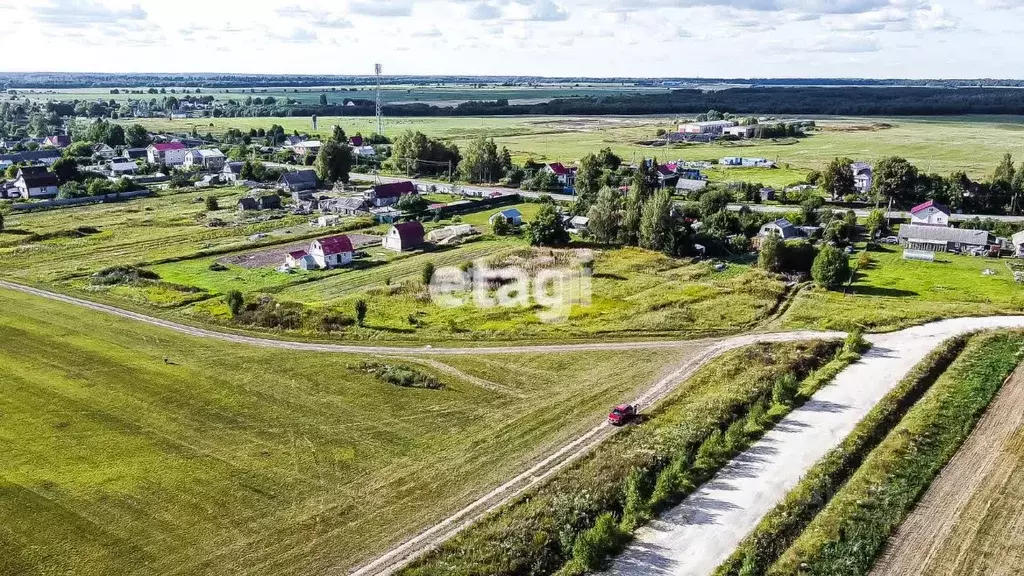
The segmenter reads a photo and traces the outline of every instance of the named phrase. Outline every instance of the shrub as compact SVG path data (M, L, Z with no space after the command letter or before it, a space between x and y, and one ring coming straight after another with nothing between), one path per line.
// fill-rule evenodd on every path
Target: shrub
M721 430L716 429L707 437L698 450L695 465L698 469L708 470L715 467L715 463L724 450L724 440Z
M90 284L101 286L109 286L159 280L161 278L154 272L134 266L116 266L107 268L93 274L90 279Z
M237 317L244 307L244 296L239 290L230 290L226 296L226 302L230 310L233 317Z
M435 265L431 262L426 262L423 267L422 272L422 277L421 277L423 285L426 286L430 285L434 275L435 271Z
M432 376L407 365L395 365L384 363L364 361L357 365L349 367L350 369L371 374L381 381L399 387L435 390L445 390L445 385Z
M214 262L207 268L211 271L218 272L229 270L226 266L218 262Z
M217 197L212 195L210 195L205 198L205 209L208 211L215 211L219 210L219 203Z
M628 475L624 489L624 501L622 527L626 532L631 532L651 518L651 507L648 500L649 484L649 478L645 472L639 468L633 468Z
M819 286L830 290L834 290L841 287L850 277L850 270L848 258L844 253L834 246L830 245L825 245L814 260L811 272L815 283Z
M796 379L792 374L785 374L776 379L772 392L772 398L775 405L788 406L792 405L796 398L799 388L799 384Z
M606 512L600 515L592 528L582 533L577 538L573 547L573 559L579 568L586 570L595 570L600 568L605 559L621 549L628 539L627 535L622 531L611 513Z
M361 299L355 303L355 310L357 323L361 328L364 324L368 309L367 303Z

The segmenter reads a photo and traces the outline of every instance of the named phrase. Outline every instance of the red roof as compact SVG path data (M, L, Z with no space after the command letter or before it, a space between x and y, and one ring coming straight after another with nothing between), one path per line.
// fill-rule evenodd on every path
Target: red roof
M329 255L340 254L354 251L352 243L348 236L344 235L317 239L320 244L324 254Z
M362 146L363 142L363 138L360 136L355 136L351 137L350 141L353 146L358 146L356 147Z
M296 260L302 259L308 255L306 251L302 250L298 250L300 251L289 252L289 256Z
M400 197L404 195L413 194L417 192L415 184L409 181L378 185L373 188L375 198L393 198Z
M554 174L561 176L569 174L570 170L562 164L557 162L548 165L548 166Z
M423 243L424 233L424 229L421 223L417 221L411 221L409 222L401 223L394 226L400 236L402 247L418 245Z
M931 200L920 205L916 206L910 210L911 214L916 214L923 211L933 207L947 214L950 214L950 210L943 205L933 200Z
M153 144L154 149L159 152L163 152L173 150L181 150L186 149L185 145L179 142L172 142L170 143L161 143Z
M657 169L659 173L665 176L670 176L675 174L675 169L671 168L667 166L659 166Z

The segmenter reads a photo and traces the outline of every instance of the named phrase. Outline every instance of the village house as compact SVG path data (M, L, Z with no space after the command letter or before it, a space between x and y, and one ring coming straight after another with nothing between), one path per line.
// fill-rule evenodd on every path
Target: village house
M187 150L183 163L184 168L190 170L194 168L198 169L218 171L223 169L226 162L226 156L218 149L196 149L195 148Z
M105 160L109 160L113 158L116 154L116 150L112 147L104 143L100 143L95 147L94 154Z
M24 167L19 170L13 185L18 190L18 194L24 199L46 199L56 197L60 183L56 175L48 171L46 167L36 166L32 167Z
M291 147L295 153L300 156L310 155L314 155L318 154L322 146L321 141L312 140L308 141L304 141Z
M163 164L169 166L181 166L185 161L185 156L188 150L186 146L180 142L152 143L147 149L147 159L150 164Z
M775 235L786 241L802 237L801 231L786 219L782 218L768 223L763 226L759 233L759 237L764 238L770 235Z
M225 183L234 183L241 179L241 172L245 162L226 162L221 172L221 181Z
M0 155L0 165L9 166L13 164L36 163L44 164L48 166L60 159L61 155L60 151L53 149L45 149L41 150L16 152L13 153Z
M125 148L121 155L125 158L136 160L143 159L143 160L148 159L148 148Z
M368 213L368 209L367 200L359 197L343 197L341 198L328 198L320 201L318 207L321 212L343 215L359 215Z
M923 225L907 224L901 226L899 232L899 241L909 250L932 252L963 252L986 248L995 243L994 235L986 231L970 229L961 229L932 225Z
M1024 258L1024 230L1013 235L1011 238L1012 249L1016 258Z
M948 227L951 211L945 206L934 201L929 201L914 207L910 211L910 223L914 225Z
M421 223L417 221L412 221L393 225L385 237L382 244L385 249L401 252L415 249L421 246L424 242L424 229Z
M724 166L741 167L751 167L772 168L776 168L776 163L772 161L762 158L730 157L727 157L720 159L719 164Z
M108 164L111 175L117 177L136 174L138 168L137 164L134 160L127 158L119 157L110 159Z
M376 156L376 152L374 146L353 146L352 149L353 156L357 158L372 158Z
M543 170L548 173L554 174L558 180L559 184L566 188L570 188L574 187L577 172L576 168L567 167L560 163L555 162L544 166Z
M676 182L675 188L678 195L686 196L704 190L709 183L705 180L700 180L681 178Z
M716 120L714 121L695 122L679 125L679 132L686 134L702 134L721 135L728 128L736 126L736 122L729 120Z
M268 210L281 208L281 200L279 196L274 194L251 197L245 197L240 199L238 203L238 210L243 211Z
M307 254L312 257L316 265L322 269L329 269L350 264L353 259L354 250L353 245L348 236L341 235L325 238L317 239L312 242Z
M71 145L72 141L71 137L66 135L45 136L41 145L43 147L63 149Z
M286 256L285 266L290 269L312 270L319 268L314 258L304 250L295 251L289 252Z
M522 225L522 214L518 209L510 208L499 212L491 216L488 221L491 226L493 226L496 220L500 218L504 219L509 224L513 226L518 226Z
M298 191L316 190L319 185L319 180L314 170L301 170L294 172L287 172L282 175L278 183L281 188L287 192L292 193Z
M417 189L414 183L410 181L392 183L377 185L364 193L365 198L373 207L379 207L392 206L398 203L403 196L417 194Z
M854 188L861 194L866 194L870 192L873 184L873 170L870 164L863 162L855 162L850 166L854 177Z
M589 218L584 216L577 215L570 218L566 223L567 231L574 234L585 234L589 232Z

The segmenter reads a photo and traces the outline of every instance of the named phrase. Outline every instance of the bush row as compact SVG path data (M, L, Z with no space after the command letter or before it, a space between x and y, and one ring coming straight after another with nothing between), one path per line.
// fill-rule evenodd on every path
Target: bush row
M676 503L761 432L768 421L789 409L773 406L772 396L796 395L796 383L836 355L839 343L813 342L796 344L757 345L728 353L690 378L672 398L644 416L647 420L618 434L544 484L488 516L402 571L403 576L421 576L442 573L453 576L550 574L561 569L561 574L576 574L596 567L628 541L628 533L659 510Z
M968 341L968 336L949 339L917 365L858 425L844 441L816 464L778 506L768 513L737 549L715 572L715 576L737 576L749 574L763 574L789 547L805 528L858 468L865 458L884 438L959 355Z
M372 374L380 381L400 387L440 390L445 389L445 385L433 376L406 365L399 365L376 362L364 361L348 367L352 370Z
M972 338L961 355L866 460L795 542L769 570L767 574L863 575L869 572L888 539L949 460L957 451L1002 385L1024 355L1024 334L1017 332L999 332Z

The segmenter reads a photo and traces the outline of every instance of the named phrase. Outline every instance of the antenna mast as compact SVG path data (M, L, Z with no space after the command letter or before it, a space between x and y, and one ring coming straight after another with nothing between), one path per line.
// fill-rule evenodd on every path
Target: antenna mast
M375 64L376 84L376 109L377 133L383 136L384 134L384 124L382 100L381 85L381 81L382 67L380 63Z

